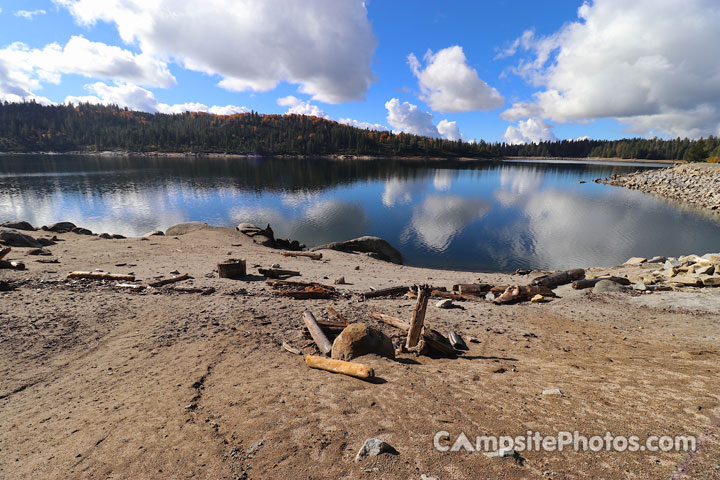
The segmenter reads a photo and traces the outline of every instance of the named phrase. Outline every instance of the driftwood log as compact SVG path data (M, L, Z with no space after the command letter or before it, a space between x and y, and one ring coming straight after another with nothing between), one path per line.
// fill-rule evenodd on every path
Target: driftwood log
M258 268L258 272L263 275L269 278L276 278L285 277L300 276L300 272L290 270L278 269L274 269L272 268L268 269Z
M298 252L288 251L284 251L280 253L286 257L307 257L313 260L322 260L322 253L316 252Z
M282 347L287 351L293 354L297 355L301 355L302 353L300 350L290 345L286 342L282 342Z
M461 284L453 285L452 291L457 291L460 295L473 295L475 296L484 295L491 290L492 286L488 284L480 283L482 284Z
M417 300L408 332L405 348L410 349L416 347L421 337L430 292L426 288L420 287L417 294Z
M218 273L220 278L238 279L239 278L245 277L247 273L246 268L246 261L241 259L231 259L224 261L217 264Z
M78 278L100 280L107 280L130 281L135 281L135 276L133 275L120 274L100 272L76 271L68 274L66 278L70 279L73 278Z
M392 287L378 290L369 291L361 295L366 299L387 296L397 296L402 295L409 291L411 287L403 286L396 287Z
M446 338L443 335L436 331L425 327L422 333L424 341L429 348L443 354L451 357L455 357L457 353ZM408 332L410 328L410 324L402 320L392 316L376 312L372 312L371 317L391 326L399 329L404 332Z
M329 307L326 307L327 311L337 318L340 322L346 326L350 323L345 319L343 315L342 315L338 312L332 307L328 306Z
M433 290L431 293L431 297L434 297L448 299L459 301L483 301L484 297L477 296L473 295L463 295L455 293L444 292L444 291Z
M0 269L8 269L21 270L25 270L25 265L23 262L17 261L8 261L0 259Z
M572 288L579 290L593 288L599 281L604 280L609 280L624 286L630 285L632 283L627 278L619 277L606 277L604 278L586 279L578 280L572 283Z
M510 286L497 298L492 301L496 304L505 304L523 300L528 300L538 294L544 297L556 297L556 295L550 288L543 286L536 286L530 285L528 286Z
M174 283L190 279L190 275L188 273L176 276L167 279L159 280L154 282L150 282L148 285L155 288Z
M0 250L0 260L6 258L4 257L12 251L12 248L8 246L9 247L5 247Z
M266 284L271 286L275 288L287 286L288 287L301 287L305 288L309 287L320 288L325 289L331 291L335 291L335 287L314 282L303 282L284 280L266 280Z
M338 360L330 359L318 356L311 355L307 355L304 357L307 365L311 368L320 369L334 373L338 373L366 380L374 378L374 370L370 367L363 364Z
M306 310L303 314L303 319L311 336L322 353L326 354L330 353L332 349L332 345L318 324L313 314Z
M535 278L531 283L532 286L542 286L552 288L562 285L567 284L585 277L585 269L573 269L571 270L557 272Z

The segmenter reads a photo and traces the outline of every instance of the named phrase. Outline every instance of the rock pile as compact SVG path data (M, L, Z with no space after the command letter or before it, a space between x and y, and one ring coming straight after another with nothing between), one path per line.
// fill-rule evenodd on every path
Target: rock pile
M695 255L689 255L677 258L666 258L664 263L644 261L638 264L643 268L637 273L628 275L628 279L635 284L645 286L664 284L677 287L720 287L720 252L701 256Z
M634 189L693 204L702 208L718 211L720 207L720 165L714 164L686 164L664 169L644 171L622 176L614 176L609 179L597 179L596 182Z

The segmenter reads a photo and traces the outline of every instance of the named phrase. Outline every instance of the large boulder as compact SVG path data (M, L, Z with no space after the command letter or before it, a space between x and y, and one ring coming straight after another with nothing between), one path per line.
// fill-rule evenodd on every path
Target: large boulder
M336 250L351 253L365 253L374 258L398 264L402 264L402 255L398 250L393 247L386 241L378 237L370 236L363 236L363 237L341 242L335 242L313 248L313 251L324 249Z
M620 292L623 290L623 287L619 284L611 280L602 280L595 284L591 292L595 294L600 294Z
M1 226L8 228L19 230L30 231L35 231L36 229L29 223L25 221L20 221L16 220L3 223Z
M175 225L169 227L165 233L168 236L177 236L187 234L191 232L213 228L205 222L194 221Z
M78 227L76 225L70 222L59 222L48 226L41 227L43 230L56 232L59 233L67 233Z
M3 230L0 234L0 242L12 247L22 247L41 248L42 244L36 240L36 239L29 235L21 233L15 230Z
M332 347L331 356L334 359L348 361L360 356L372 353L387 357L388 358L395 359L395 350L392 341L382 332L376 328L362 323L355 323L346 327L335 340Z

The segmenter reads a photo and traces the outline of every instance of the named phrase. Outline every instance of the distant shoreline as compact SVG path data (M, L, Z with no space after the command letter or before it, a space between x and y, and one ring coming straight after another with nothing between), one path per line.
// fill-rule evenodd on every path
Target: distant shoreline
M38 152L0 152L0 155L38 155L49 156L64 155L117 157L126 156L152 157L163 158L185 158L189 157L202 158L265 158L298 159L319 158L331 160L361 160L372 161L377 160L400 159L410 161L421 161L440 162L444 161L463 162L501 162L507 160L548 160L561 161L614 162L637 163L659 163L671 165L687 163L685 161L665 159L661 160L643 159L630 159L615 157L610 158L596 157L544 157L522 156L492 158L482 157L395 156L358 155L350 154L329 154L313 155L291 154L251 154L200 152L143 152L121 151L76 151L64 152L40 151Z

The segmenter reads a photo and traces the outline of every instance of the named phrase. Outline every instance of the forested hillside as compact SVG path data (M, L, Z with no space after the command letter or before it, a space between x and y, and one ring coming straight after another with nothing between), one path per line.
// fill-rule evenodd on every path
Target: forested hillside
M488 158L496 155L485 142L471 143L430 138L413 135L364 130L316 117L293 115L262 115L254 112L223 116L202 113L166 114L153 114L128 110L113 106L83 104L76 106L68 105L42 106L35 103L0 103L0 151L19 152L35 151L120 150L140 152L187 152L285 154L344 154L400 156L419 155L451 157L463 156Z
M317 117L294 115L265 115L253 112L224 116L201 113L166 114L131 111L120 107L85 104L44 106L32 103L0 103L0 152L67 151L94 151L117 150L140 152L176 152L294 154L310 155L335 154L498 158L509 156L522 157L615 158L664 159L699 161L720 156L720 139L713 137L699 140L679 139L668 140L636 138L610 141L604 140L567 140L518 145L498 143L451 141L407 134L364 130Z

